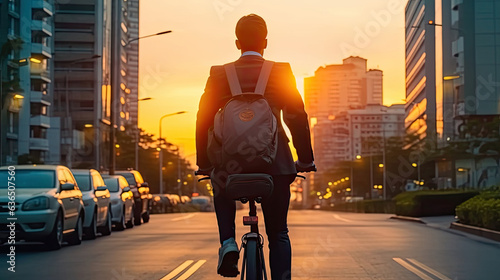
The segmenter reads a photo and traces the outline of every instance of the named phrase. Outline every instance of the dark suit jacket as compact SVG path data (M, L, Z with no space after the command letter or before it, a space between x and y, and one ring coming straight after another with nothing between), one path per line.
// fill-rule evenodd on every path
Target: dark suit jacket
M278 122L278 146L277 155L269 174L278 175L295 174L296 171L290 149L288 145L289 140L281 123L281 112L283 112L283 119L291 131L294 147L296 148L299 160L304 163L309 163L313 161L313 155L307 114L304 109L304 104L296 86L295 78L288 63L275 63L272 69L264 95L271 107ZM215 113L231 99L231 94L224 67L220 66L213 66L200 102L197 116L196 131L197 165L203 169L211 166L207 153L208 130L213 125ZM260 56L251 55L242 57L235 62L236 70L243 92L253 92L257 82L264 59Z

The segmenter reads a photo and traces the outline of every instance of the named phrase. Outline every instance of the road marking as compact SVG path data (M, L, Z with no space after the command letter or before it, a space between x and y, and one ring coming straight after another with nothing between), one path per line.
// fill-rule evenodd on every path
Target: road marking
M177 276L180 273L194 262L193 260L188 260L186 261L176 268L171 272L167 275L160 279L161 280L170 280Z
M400 258L393 258L394 262L395 261L408 270L413 273L420 277L421 279L426 280L434 280L434 279L430 277L410 264Z
M192 266L183 274L178 278L175 280L184 280L188 278L198 270L206 261L207 260L200 260L197 262Z
M181 220L188 219L196 215L197 214L188 214L188 215L175 218L170 221L177 221Z
M339 219L337 220L343 221L349 223L353 222L352 221L347 219L345 219L336 214L333 214L334 218Z
M417 261L418 260L408 258L407 260L424 270L433 275L441 279L442 280L451 280L451 279L437 271Z

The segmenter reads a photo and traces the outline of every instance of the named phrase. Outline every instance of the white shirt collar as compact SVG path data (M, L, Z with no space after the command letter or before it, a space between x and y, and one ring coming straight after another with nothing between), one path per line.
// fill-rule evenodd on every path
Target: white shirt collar
M244 52L241 56L241 57L245 56L254 55L258 56L263 57L262 54L259 53L254 51L248 51Z

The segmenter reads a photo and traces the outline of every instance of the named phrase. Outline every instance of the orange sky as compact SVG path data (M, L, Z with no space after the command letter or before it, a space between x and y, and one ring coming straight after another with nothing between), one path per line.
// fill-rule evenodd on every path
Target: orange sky
M303 77L312 76L318 67L328 64L340 64L344 58L354 54L368 59L368 67L384 70L384 104L401 103L404 97L404 8L407 0L352 0L348 1L314 0L305 1L301 0L196 0L169 1L161 0L142 0L140 8L140 35L144 36L166 30L173 30L170 34L140 40L140 98L149 97L154 99L139 103L139 126L158 136L159 119L162 115L179 111L188 111L188 113L164 119L162 133L169 141L180 145L183 152L190 160L194 159L195 147L194 136L197 107L212 65L223 64L237 59L240 53L235 47L234 27L239 17L252 13L262 16L268 24L268 47L264 54L266 59L290 62L296 78L299 91L303 93Z

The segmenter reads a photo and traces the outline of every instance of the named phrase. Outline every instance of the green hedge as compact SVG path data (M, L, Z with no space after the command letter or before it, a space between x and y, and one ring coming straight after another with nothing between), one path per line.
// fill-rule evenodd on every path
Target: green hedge
M461 223L485 228L500 231L500 190L499 188L482 192L481 194L468 200L456 207L456 213Z
M402 193L393 198L395 202L395 213L398 215L416 217L432 216L451 215L455 215L455 209L458 205L479 194L479 192L475 191L440 190L436 191L424 191L408 192Z
M359 201L348 203L340 203L336 204L332 207L330 209L334 211L352 212L361 213L395 213L395 203L389 200L383 201L385 200L362 200L364 201Z

